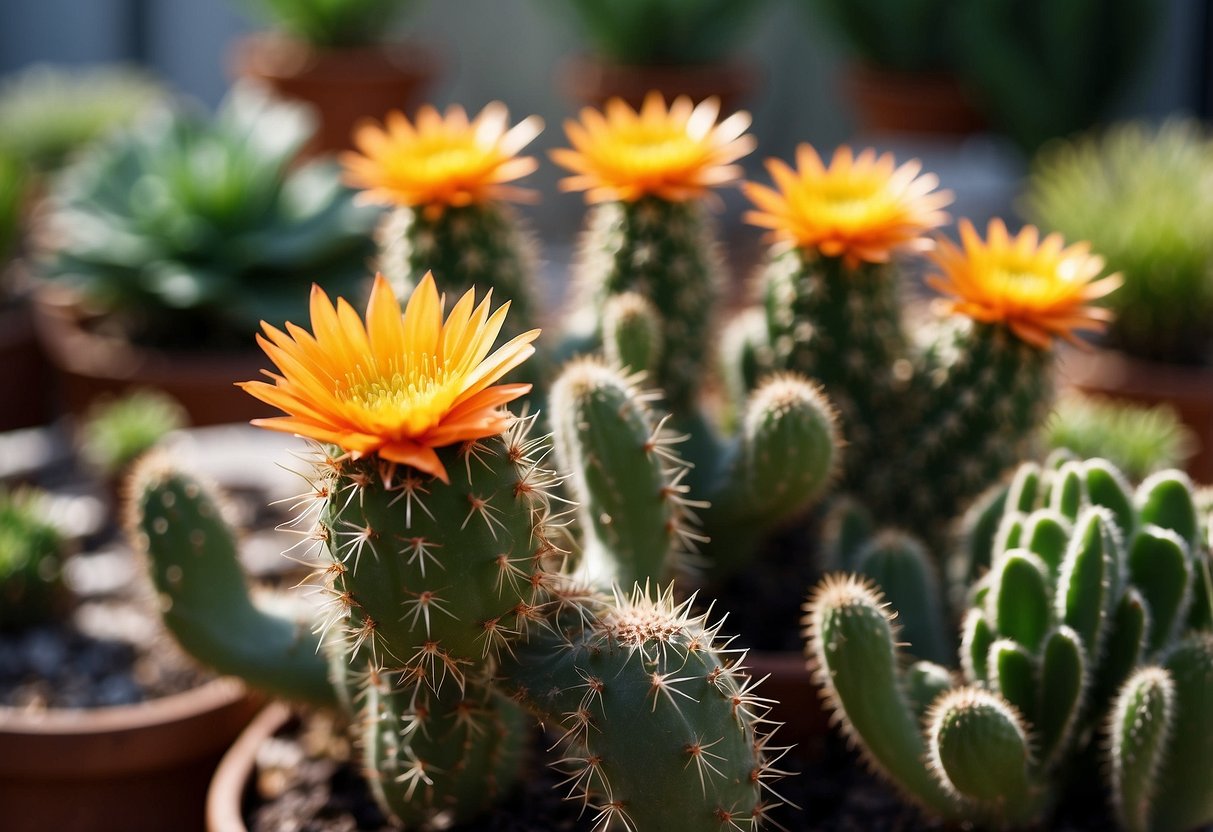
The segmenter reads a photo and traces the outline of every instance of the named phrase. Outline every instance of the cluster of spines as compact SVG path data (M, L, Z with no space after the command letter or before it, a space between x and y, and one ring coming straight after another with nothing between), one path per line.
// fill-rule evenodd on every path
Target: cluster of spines
M809 652L838 719L872 764L926 811L946 818L1022 826L1036 820L1056 802L1055 772L1103 723L1114 813L1126 830L1180 830L1213 819L1208 780L1188 768L1213 747L1212 718L1192 703L1208 697L1213 678L1213 637L1190 626L1191 580L1202 532L1186 478L1172 471L1153 476L1134 493L1106 461L1064 462L1053 472L1025 465L1009 490L989 558L993 569L972 591L960 654L967 684L955 688L944 670L921 662L900 674L895 634L883 599L873 585L855 576L828 578L808 604ZM1181 742L1174 741L1175 700L1189 702Z

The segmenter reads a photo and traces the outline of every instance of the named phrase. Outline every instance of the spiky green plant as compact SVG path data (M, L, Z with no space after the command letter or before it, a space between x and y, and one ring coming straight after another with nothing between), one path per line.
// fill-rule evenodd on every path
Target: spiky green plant
M1213 692L1213 631L1204 613L1209 590L1200 576L1207 561L1207 519L1197 510L1190 481L1179 471L1156 473L1134 490L1109 462L1097 459L1063 462L1055 469L1027 466L1006 498L986 557L991 570L972 587L962 637L959 674L923 661L903 669L893 617L877 587L853 574L825 578L811 597L805 622L809 657L816 664L828 703L870 764L927 813L952 821L1022 829L1045 821L1071 786L1078 788L1102 769L1091 760L1102 754L1113 815L1122 829L1179 832L1213 821L1213 781L1202 762L1213 750L1213 716L1206 705Z
M82 456L105 477L116 477L138 457L152 448L171 432L183 428L188 422L187 414L177 401L164 393L152 390L139 390L116 399L99 401L86 412L79 428L79 442Z
M99 145L62 173L52 192L46 230L51 245L40 268L48 277L73 287L134 341L164 347L243 347L262 319L276 323L303 316L307 283L347 292L363 279L375 211L354 206L331 164L322 161L293 168L294 156L313 131L311 117L300 106L273 101L255 87L239 86L230 93L212 119L193 111L160 111L156 117Z
M394 24L415 4L415 0L246 0L251 10L279 30L310 45L324 49L356 48L374 45L384 40L392 30Z
M1174 363L1205 364L1213 360L1213 339L1206 324L1213 313L1213 243L1206 231L1213 221L1213 142L1201 124L1174 119L1156 128L1134 123L1121 124L1101 133L1048 147L1034 158L1023 210L1036 223L1074 238L1087 239L1125 279L1122 288L1110 299L1117 315L1109 331L1109 343L1135 356Z
M1103 457L1112 462L1132 480L1140 480L1157 470L1179 466L1191 456L1195 449L1193 436L1169 406L1144 407L1073 393L1059 397L1053 412L1042 429L1043 444L1048 448L1069 450L1080 457Z
M0 89L0 154L9 155L36 171L48 173L62 166L73 154L117 129L129 127L150 109L165 102L166 91L146 74L129 67L113 66L74 68L40 64L3 79Z
M65 544L61 534L46 518L45 496L35 490L0 488L0 630L15 630L53 621L59 615L64 589L61 572Z
M627 381L603 368L569 370L595 383L564 382L573 413L553 416L559 457L575 466L560 475L549 468L550 442L530 435L535 418L505 420L497 405L524 392L509 385L483 388L476 408L440 404L462 376L495 381L528 346L517 340L490 357L482 335L503 323L482 306L473 326L470 294L442 324L434 281L424 281L400 318L387 280L376 281L364 331L321 299L314 306L316 338L294 327L292 340L272 329L281 376L274 385L249 383L248 390L292 409L286 420L328 418L346 425L342 447L319 445L296 527L326 601L312 627L250 601L238 566L234 537L207 487L155 457L141 464L134 480L129 526L136 548L147 553L166 621L183 645L208 664L287 697L340 705L350 713L375 796L388 814L409 828L477 815L518 782L525 735L521 707L561 730L559 767L569 769L569 791L593 811L603 827L717 830L725 818L737 825L760 822L775 802L761 723L767 707L713 625L665 592L614 590L661 574L689 524L677 479L681 464L656 431L660 424ZM598 513L581 529L568 530L553 510L560 476L567 475L574 495ZM445 369L426 364L407 390L393 387L416 346L439 341ZM413 446L395 436L432 409L448 423L444 441L421 433ZM363 382L349 375L355 398L314 379L321 363L329 370L356 364ZM347 431L368 404L378 425L398 414L400 427L380 427L384 444L357 445L380 436ZM564 572L569 538L582 550L580 572ZM312 422L290 428L325 438L336 434ZM380 378L382 354L396 377ZM633 477L621 495L613 477Z

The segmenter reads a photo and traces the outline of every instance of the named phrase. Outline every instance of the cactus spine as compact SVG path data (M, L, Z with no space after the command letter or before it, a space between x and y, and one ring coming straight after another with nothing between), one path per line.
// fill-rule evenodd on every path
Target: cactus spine
M810 599L806 621L810 652L832 707L875 767L930 813L951 820L1020 827L1040 822L1059 800L1060 765L1104 745L1114 813L1123 829L1175 832L1213 821L1212 780L1189 769L1213 744L1208 707L1195 705L1213 682L1213 642L1208 631L1173 625L1188 618L1192 567L1203 556L1203 531L1186 478L1174 471L1155 475L1134 491L1108 462L1066 462L1055 470L1024 465L1004 502L999 534L990 537L992 570L970 589L960 656L966 683L938 692L922 727L906 691L921 688L921 680L899 669L899 651L882 594L858 576L827 577Z

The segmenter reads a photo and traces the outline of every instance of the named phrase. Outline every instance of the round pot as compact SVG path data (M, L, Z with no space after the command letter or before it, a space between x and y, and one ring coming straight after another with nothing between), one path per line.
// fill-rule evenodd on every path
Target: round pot
M568 59L561 75L561 84L568 97L585 105L600 107L609 99L619 97L637 110L650 90L658 90L668 102L678 95L686 95L696 103L714 95L721 100L721 112L727 114L736 111L752 94L760 82L760 73L754 64L736 60L716 64L681 66L647 66L614 64L589 55L578 55Z
M43 349L56 371L58 394L63 408L79 416L98 398L114 396L136 389L157 388L178 400L188 412L191 424L200 426L245 421L255 418L275 415L273 410L236 387L235 382L259 378L267 361L257 353L162 352L136 346L122 340L94 333L85 327L86 317L72 295L45 286L34 295L34 321Z
M966 135L986 129L986 121L955 76L944 73L902 73L861 65L852 65L844 76L843 83L846 94L853 104L860 129L865 132L882 132L927 134Z
M0 432L44 424L50 421L51 415L48 366L36 336L29 305L24 300L0 306L0 398L5 404L0 410Z
M1060 367L1061 378L1084 393L1099 395L1139 405L1169 405L1194 435L1199 445L1198 452L1187 462L1187 472L1200 484L1213 484L1213 368L1170 364L1143 360L1113 350L1071 351L1064 353Z
M231 73L237 77L253 79L267 85L282 97L306 102L315 108L320 120L319 130L307 149L314 153L350 148L353 128L361 120L369 117L381 119L391 110L408 110L417 105L438 72L438 62L431 51L415 43L384 44L375 47L320 50L280 35L264 32L237 40L230 57Z
M277 701L269 705L248 725L224 755L215 771L206 795L206 832L247 832L242 813L243 797L247 786L253 775L257 751L260 746L287 725L293 716L288 706Z
M209 778L224 751L256 712L260 703L235 679L217 679L192 691L136 705L88 710L53 710L35 714L0 707L0 799L6 832L46 832L53 829L75 832L153 832L202 830L205 795Z

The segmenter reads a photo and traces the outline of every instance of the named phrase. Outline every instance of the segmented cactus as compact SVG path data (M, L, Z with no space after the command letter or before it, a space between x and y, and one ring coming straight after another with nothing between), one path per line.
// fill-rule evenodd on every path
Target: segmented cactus
M47 519L44 507L44 495L29 488L13 490L0 487L0 630L17 630L53 621L59 614L65 592L61 571L65 545L61 534Z
M767 164L777 188L747 183L746 192L757 208L746 219L771 231L773 247L761 280L767 326L765 336L748 327L745 359L805 373L821 381L839 410L842 433L848 444L841 485L885 522L912 531L934 544L942 543L945 524L967 500L1020 459L1051 401L1051 342L1055 337L1072 338L1072 330L1098 328L1105 316L1084 304L1112 288L1116 281L1094 281L1103 265L1082 246L1063 247L1058 236L1041 241L1033 228L1011 238L1000 221L992 223L984 242L967 222L961 222L962 246L940 241L934 256L937 273L928 281L945 295L954 318L929 321L910 335L897 292L905 271L895 259L898 254L937 248L925 235L943 223L950 194L935 190L938 180L911 162L896 166L891 156L839 148L828 167L807 144L797 151L797 170L775 159ZM752 368L735 376L760 377Z
M353 715L373 793L389 815L408 828L475 816L518 781L525 735L520 704L553 724L563 720L567 697L584 697L591 677L606 680L602 715L592 717L609 781L593 773L576 780L576 791L600 813L601 826L692 814L679 828L717 830L722 818L753 819L769 811L773 799L758 792L779 774L767 763L759 729L765 706L712 627L668 600L619 599L563 572L565 530L550 514L556 475L546 467L548 441L528 435L535 418L514 419L499 408L527 391L526 385L490 385L528 354L531 332L488 355L502 317L466 296L443 322L435 284L426 278L411 297L403 315L386 279L376 280L364 327L343 302L334 307L319 291L313 298L313 336L294 326L289 337L268 326L265 347L283 374L245 388L289 413L261 424L341 444L322 444L296 528L307 541L327 603L310 634L250 603L236 566L231 534L197 482L146 465L136 483L132 539L149 554L170 627L204 660L284 695L341 704ZM647 411L624 381L587 365L580 371L604 382L579 413L591 426L560 419L562 455L587 467L571 472L583 484L596 478L591 461L599 437L641 436L634 461L656 475L656 504L677 494L674 457L643 446L654 434ZM636 710L650 686L665 682L671 698L687 695L692 662L719 698L702 704L689 727L703 744L702 765L685 772L663 759L665 790L647 789L625 770L647 756L620 757L630 741L650 742L671 730L671 714L665 709ZM635 553L660 572L670 549L638 532L612 538L602 524L583 531L582 541L597 535L604 564L624 564ZM619 407L594 408L596 394L620 394ZM594 574L606 586L616 577L611 566ZM625 628L651 626L626 644ZM637 516L621 510L616 523L635 522ZM576 736L565 733L567 765ZM655 558L643 550L648 542L660 548Z
M1205 522L1196 509L1189 481L1177 471L1151 476L1134 491L1108 462L1097 460L1063 462L1054 469L1025 465L1005 499L996 532L988 538L990 571L971 588L960 653L964 684L955 685L948 670L922 662L902 671L893 619L878 588L858 576L833 575L822 582L810 599L806 619L808 648L832 708L871 764L925 811L946 819L1020 827L1040 822L1059 803L1063 769L1099 747L1106 756L1113 813L1124 830L1180 831L1213 821L1213 782L1202 762L1213 749L1213 719L1207 707L1213 678L1213 633L1191 626L1199 563L1206 558Z

